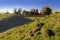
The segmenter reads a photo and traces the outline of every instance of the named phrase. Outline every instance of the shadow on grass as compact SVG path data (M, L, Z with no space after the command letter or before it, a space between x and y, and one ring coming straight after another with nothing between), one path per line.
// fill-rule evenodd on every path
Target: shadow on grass
M21 17L23 16L18 16L14 15L14 16L9 17L2 20L0 20L0 33L1 33L10 29L15 27L19 26L30 23L31 22L33 22L33 20L27 18Z

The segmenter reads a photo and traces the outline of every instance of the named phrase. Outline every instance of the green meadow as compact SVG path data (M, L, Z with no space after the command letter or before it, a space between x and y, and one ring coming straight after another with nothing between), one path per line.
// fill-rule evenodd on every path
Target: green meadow
M60 13L54 13L54 14L47 15L45 17L23 17L29 19L33 20L32 22L27 23L23 25L18 26L11 28L7 30L2 32L0 32L0 40L60 40ZM0 21L1 21L9 17L13 16L14 14L0 14ZM13 19L11 21L13 20L14 21L14 20L19 20L18 18L15 19L14 20ZM3 29L3 26L2 26ZM43 23L41 24L41 23ZM40 24L38 25L38 24ZM4 30L2 29L2 30ZM0 24L1 25L1 24ZM42 25L43 24L43 25ZM1 27L1 26L0 26ZM8 26L7 26L8 27ZM52 32L51 32L52 31Z

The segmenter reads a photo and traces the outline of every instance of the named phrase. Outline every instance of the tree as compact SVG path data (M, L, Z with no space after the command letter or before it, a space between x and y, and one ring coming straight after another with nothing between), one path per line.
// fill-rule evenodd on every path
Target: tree
M7 14L9 14L8 10L6 13Z
M26 16L26 10L23 10L23 14L22 15Z
M52 13L52 9L48 6L44 6L46 7L43 7L41 13L44 14L48 15Z
M30 13L31 11L31 15L34 15L35 13L35 9L31 9Z
M18 11L18 15L21 15L22 9L23 8L19 8Z
M38 15L38 9L35 10L35 15Z
M14 14L18 14L17 11L16 7L15 9L14 7Z

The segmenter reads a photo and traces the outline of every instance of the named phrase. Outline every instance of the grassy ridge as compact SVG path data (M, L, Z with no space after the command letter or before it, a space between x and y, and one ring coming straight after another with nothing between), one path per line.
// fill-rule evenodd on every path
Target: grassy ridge
M2 33L0 33L0 40L60 40L60 13L56 13L58 14L50 14L49 16L41 17L25 17L33 20L35 20L33 22L26 24L22 26L19 26L15 28L13 28ZM32 30L34 30L38 27L37 26L36 27L37 23L44 23L44 24L41 29L40 31L36 31L34 34L34 36L31 36L29 32ZM55 35L53 36L49 36L47 32L47 29L49 29L53 31ZM4 16L0 16L0 21L1 19L4 20L2 19L10 16L10 14L4 14ZM38 34L39 33L41 34Z

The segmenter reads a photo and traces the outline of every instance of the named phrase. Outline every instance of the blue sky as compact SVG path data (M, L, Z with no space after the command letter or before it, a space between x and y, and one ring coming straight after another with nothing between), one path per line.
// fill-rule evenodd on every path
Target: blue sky
M60 11L60 0L0 0L0 12L3 11L7 11L12 12L13 10L13 8L22 8L26 10L28 10L32 8L35 8L41 10L43 6L47 6L46 5L51 7L54 11Z

